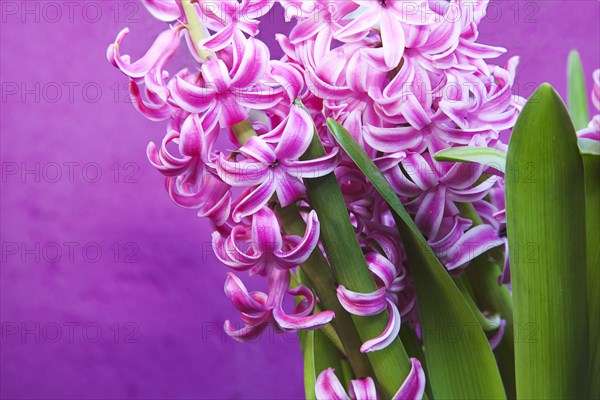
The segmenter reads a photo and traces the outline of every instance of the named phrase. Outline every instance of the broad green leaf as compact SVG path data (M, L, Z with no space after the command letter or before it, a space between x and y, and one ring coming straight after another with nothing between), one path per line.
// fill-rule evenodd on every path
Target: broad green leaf
M600 263L600 155L583 154L585 183L586 233L588 275L588 301L590 352L589 351L591 377L600 377L600 317ZM590 389L589 398L600 399L600 379L590 379L591 388Z
M316 211L319 217L322 243L338 283L353 291L367 293L377 290L377 286L369 270L349 217L339 184L335 175L331 173L325 176L314 179L305 179L309 202ZM382 397L391 398L408 375L411 367L409 359L400 339L397 339L384 349L367 353ZM389 317L388 311L384 311L378 315L371 317L351 316L356 328L363 342L378 336L386 327ZM311 159L323 156L325 152L316 130L312 142L303 158Z
M579 130L585 128L590 120L588 106L585 78L580 56L576 50L572 50L569 56L568 65L568 101L570 114L576 130Z
M524 108L512 133L508 151L506 176L507 222L511 259L511 272L514 308L515 346L517 398L526 399L586 398L588 365L588 323L586 269L586 232L583 166L578 147L576 133L562 100L550 85L544 83L533 95Z
M475 399L506 398L500 375L487 339L473 312L458 289L425 240L386 179L373 162L341 125L332 119L328 119L328 126L335 138L365 175L367 176L395 213L397 224L403 239L416 284L429 377L434 397L439 398Z
M473 162L485 165L504 173L506 160L506 153L496 149L483 147L467 146L462 147L457 147L441 150L434 155L435 160L440 161L463 162Z

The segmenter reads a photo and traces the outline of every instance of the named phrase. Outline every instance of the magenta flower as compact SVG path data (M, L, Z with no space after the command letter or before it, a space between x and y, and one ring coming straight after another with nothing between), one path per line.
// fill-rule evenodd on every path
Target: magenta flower
M395 68L400 63L405 45L405 36L403 24L422 25L432 24L435 20L435 13L431 10L426 2L406 2L402 0L389 0L385 1L375 0L352 0L357 4L366 8L361 14L337 32L335 38L342 41L354 40L359 33L363 38L374 26L379 25L381 35L383 59L388 70Z
M258 274L264 276L268 274L275 268L287 270L294 268L305 261L316 247L319 239L319 222L316 214L313 210L308 214L306 231L304 237L289 235L282 235L279 221L273 211L267 207L264 207L253 215L251 226L235 225L226 239L218 232L213 232L213 248L218 259L224 264L238 271L244 271L249 270L251 275Z
M306 192L302 179L321 177L333 171L338 161L338 152L336 148L324 157L300 162L299 158L304 154L312 139L313 125L308 114L297 106L292 106L289 116L282 123L269 133L259 137L252 137L238 152L246 158L239 161L230 161L221 154L217 166L217 171L222 180L230 185L249 188L236 203L233 212L234 221L239 221L244 217L259 211L275 193L283 207L298 199Z
M274 269L268 278L269 286L268 293L255 291L250 293L240 280L233 273L229 273L225 285L225 291L235 308L239 310L244 326L237 329L231 321L227 320L224 326L225 332L231 337L238 341L244 341L251 340L259 336L268 326L272 326L279 331L295 331L301 329L317 329L329 323L336 315L331 311L324 311L313 314L315 302L314 296L308 288L301 286L290 288L290 271ZM288 313L283 310L283 300L286 293L295 297L300 296L304 298L296 307L294 313Z
M266 71L269 54L267 46L255 38L237 40L233 50L237 53L232 65L229 69L223 60L214 58L208 60L201 66L201 76L196 79L187 80L177 75L171 82L169 86L174 104L188 112L195 113L214 113L218 115L221 127L230 127L248 118L250 109L266 110L272 107L281 101L281 88L269 86L259 82Z
M348 396L343 386L335 374L333 368L329 368L319 374L315 386L315 393L318 400L377 400L379 397L373 380L369 377L363 379L351 380L350 385L350 392ZM411 369L407 377L401 386L391 399L394 400L422 400L425 388L425 374L419 360L415 358L411 358Z
M233 42L235 37L241 35L243 32L251 36L255 36L259 31L259 22L257 19L269 12L274 3L273 0L221 0L217 2L199 2L199 9L207 26L216 33L209 37L200 41L198 45L202 48L212 51L218 51L224 49Z

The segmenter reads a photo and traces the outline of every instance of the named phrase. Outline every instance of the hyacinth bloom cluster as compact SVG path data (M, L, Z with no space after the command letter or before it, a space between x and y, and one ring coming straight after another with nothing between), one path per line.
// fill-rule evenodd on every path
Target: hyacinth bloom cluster
M415 292L402 241L391 214L381 196L336 145L324 121L331 117L343 125L383 172L442 263L452 274L460 274L474 258L493 248L505 246L504 181L498 170L481 165L435 161L433 155L440 150L461 146L476 146L507 150L499 135L513 127L524 101L512 93L518 58L512 58L503 66L487 64L506 50L478 42L478 27L484 17L488 0L417 1L391 0L332 1L322 0L230 0L217 2L180 0L141 0L154 17L168 23L144 56L134 61L126 53L128 29L121 31L106 53L109 61L129 78L133 106L150 121L166 121L166 134L162 144L149 143L147 152L150 163L166 177L166 189L175 203L195 210L214 224L213 247L218 260L233 270L226 279L225 292L240 314L242 323L225 322L225 331L238 341L254 339L268 326L280 331L320 328L335 319L333 311L317 309L318 299L309 287L290 285L297 267L320 248L320 222L306 195L306 180L336 174L355 232L378 290L359 294L339 284L336 295L344 309L357 316L373 316L388 310L390 320L382 334L364 342L361 352L379 351L392 343L405 323L420 332ZM285 56L273 60L267 45L256 38L262 17L278 3L292 27L289 35L277 34L276 39ZM297 207L307 228L302 236L288 234L276 210L289 206ZM349 398L331 370L321 374L316 390L326 398ZM424 379L418 360L398 398L421 398ZM376 398L373 382L368 379L352 382L350 398ZM167 65L181 46L189 49L189 67L173 73ZM267 291L249 291L239 277L243 272L266 279ZM315 131L324 146L326 155L310 160L303 158ZM471 203L484 223L476 226L460 213L460 204ZM297 298L293 312L283 309L286 296ZM507 253L502 283L510 283Z

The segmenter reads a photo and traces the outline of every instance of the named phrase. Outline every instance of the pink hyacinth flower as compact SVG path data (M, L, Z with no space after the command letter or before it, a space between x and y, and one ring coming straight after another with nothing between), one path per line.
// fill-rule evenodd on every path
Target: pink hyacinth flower
M238 271L250 270L251 275L255 274L266 275L274 268L285 269L292 269L306 261L318 244L320 229L319 222L315 211L311 211L307 217L306 231L303 237L288 235L282 235L279 220L273 211L266 206L253 215L251 227L240 225L235 225L226 239L218 232L213 232L213 248L218 259L224 264Z
M353 0L359 5L365 7L364 11L335 34L335 38L342 41L354 40L361 32L363 38L374 26L379 25L381 35L383 56L387 69L393 69L399 64L403 54L405 45L405 36L403 24L422 25L430 24L436 22L436 14L431 10L426 2L407 2L403 0Z
M230 320L226 321L224 327L226 334L238 341L252 340L258 336L270 325L281 331L294 331L302 329L317 329L329 323L336 315L331 311L323 311L312 315L316 299L310 290L302 285L290 289L290 271L275 269L269 276L269 293L257 292L249 292L239 278L229 272L225 285L225 292L233 304L240 312L244 326L238 329ZM305 298L296 305L294 313L286 313L282 307L285 293Z
M238 150L246 159L239 161L229 161L222 154L217 164L217 173L228 185L249 188L236 203L233 213L233 221L240 221L243 217L253 214L264 206L275 193L282 206L287 206L302 196L306 192L302 178L315 178L323 176L333 171L338 162L338 149L334 150L325 156L315 159L303 161L298 160L305 152L310 144L313 134L313 124L308 114L299 107L294 105L291 109L288 117L277 127L271 132L263 136L253 137L243 146Z
M195 113L214 113L218 115L221 127L229 127L248 119L250 109L262 110L271 108L282 99L282 89L259 83L266 71L269 58L269 50L264 43L252 38L248 39L239 38L236 42L234 62L230 70L223 60L215 58L208 59L201 67L201 79L190 81L177 76L170 82L169 86L174 104L188 112Z
M235 37L239 35L243 32L251 36L255 36L259 31L259 22L257 19L269 12L275 2L272 0L222 0L218 1L203 1L199 2L199 9L202 15L203 20L210 29L217 32L209 37L200 41L197 45L201 48L216 52L225 48L233 42Z

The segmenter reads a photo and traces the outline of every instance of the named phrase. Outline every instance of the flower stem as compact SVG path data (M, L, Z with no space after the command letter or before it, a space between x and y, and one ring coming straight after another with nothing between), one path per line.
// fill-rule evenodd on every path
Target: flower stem
M191 2L191 0L181 0L181 4L187 20L187 24L186 26L199 57L203 60L207 59L213 53L207 50L203 50L198 47L198 43L203 39L207 37L205 29L202 24L198 16L195 6Z

